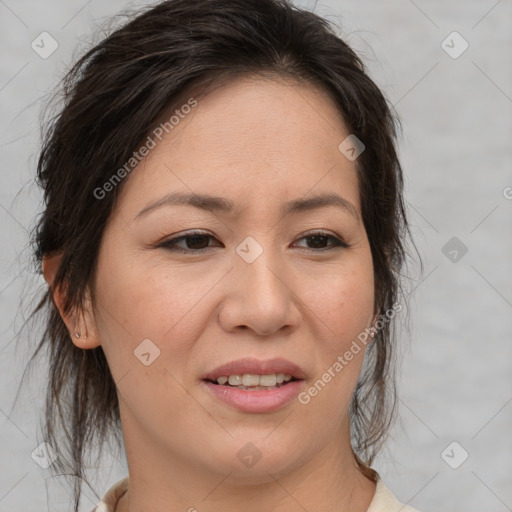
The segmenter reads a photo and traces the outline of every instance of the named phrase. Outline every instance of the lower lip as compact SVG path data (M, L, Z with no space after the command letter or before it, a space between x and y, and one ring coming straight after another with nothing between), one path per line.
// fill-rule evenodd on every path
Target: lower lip
M291 381L287 384L277 388L266 390L244 390L212 383L208 381L203 381L208 390L223 402L241 411L257 413L272 412L279 409L294 399L299 393L303 385L304 381L298 380L296 381Z

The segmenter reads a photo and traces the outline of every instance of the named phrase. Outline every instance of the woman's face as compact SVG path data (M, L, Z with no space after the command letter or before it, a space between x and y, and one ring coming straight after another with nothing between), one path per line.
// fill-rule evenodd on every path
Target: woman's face
M373 267L368 239L362 222L355 165L337 148L348 135L332 101L322 92L309 86L245 77L218 88L198 101L161 140L153 135L156 145L127 179L102 240L95 283L94 331L104 350L118 390L127 453L144 453L148 461L181 461L205 471L255 480L300 466L316 457L350 453L348 406L361 369L365 350L353 351L351 361L344 356L358 335L372 324L374 297ZM288 373L303 378L274 390L238 390L203 380L218 367L247 357L263 364L262 368L233 367L230 375ZM178 195L206 195L220 199L190 202L177 202ZM303 373L282 365L265 366L266 361L278 358L298 367ZM330 369L331 379L313 393L308 390ZM326 195L343 198L336 204L309 201ZM274 382L272 376L262 378L262 384ZM342 370L332 370L342 357ZM297 208L286 208L297 201Z

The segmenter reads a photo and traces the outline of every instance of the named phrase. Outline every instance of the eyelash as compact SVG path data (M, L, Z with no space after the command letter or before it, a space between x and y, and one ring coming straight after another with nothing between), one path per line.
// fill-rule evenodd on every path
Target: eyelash
M208 237L210 239L215 238L214 236L203 232L191 232L163 242L158 245L159 248L163 248L172 252L178 252L184 254L200 254L206 252L210 247L195 250L193 249L180 249L176 247L178 242L187 240L196 236ZM299 240L311 238L318 236L330 239L334 241L334 245L330 248L314 249L309 249L309 251L316 252L323 252L334 249L341 248L348 248L351 246L340 238L320 230L318 231L310 232L300 238Z

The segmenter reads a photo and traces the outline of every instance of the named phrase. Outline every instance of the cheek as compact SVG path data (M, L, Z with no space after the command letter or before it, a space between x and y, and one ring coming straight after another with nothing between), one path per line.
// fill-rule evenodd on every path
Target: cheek
M323 418L324 423L334 429L347 419L348 407L361 371L367 346L358 338L371 323L373 308L374 294L372 269L371 265L332 275L324 280L315 280L314 287L308 291L308 303L311 307L310 316L316 341L314 355L317 371L309 386L299 398L300 403L304 404L311 418Z
M361 335L371 324L373 315L374 293L373 265L369 253L365 251L345 265L339 265L324 274L315 276L315 280L308 280L308 289L304 286L303 293L305 304L311 309L308 315L313 326L311 330L314 334L316 350L314 356L317 362L316 367L318 372L309 389L304 397L305 401L311 400L311 411L329 416L334 425L345 414L361 371L367 344L361 341Z
M325 272L315 276L315 279L308 280L302 294L306 305L311 309L311 317L326 335L321 339L330 340L330 344L336 347L344 346L371 324L374 304L374 288L373 269L370 260L361 259L349 267L340 266L331 272Z
M99 305L98 324L101 341L107 356L120 373L132 369L140 369L140 363L134 356L134 352L143 340L149 339L159 348L161 357L158 363L162 364L171 357L173 362L181 366L186 363L188 353L204 327L205 317L204 310L205 296L223 274L222 270L212 272L211 267L205 266L203 270L190 273L152 262L147 258L130 257L120 251L116 252L116 246L105 246L99 260L96 284L97 300Z

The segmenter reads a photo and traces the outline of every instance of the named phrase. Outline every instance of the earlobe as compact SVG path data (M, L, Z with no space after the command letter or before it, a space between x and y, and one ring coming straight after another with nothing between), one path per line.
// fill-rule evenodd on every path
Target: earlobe
M376 327L379 316L377 313L376 313L370 323L368 328L370 337L372 342L375 341L378 329Z
M379 318L379 314L375 312L374 316L369 318L368 328L377 328L375 327Z
M97 347L101 344L98 333L93 308L92 300L91 300L88 288L86 292L85 304L83 308L77 316L77 321L75 331L72 333L73 343L80 348L89 349Z
M78 347L84 349L95 348L101 344L98 337L92 308L92 303L88 295L86 299L86 305L82 311L75 310L74 313L64 313L64 306L66 290L66 285L61 285L54 289L54 283L58 270L62 256L60 253L52 256L43 255L42 264L43 275L51 290L54 302L59 311L61 317L67 328L73 343Z

